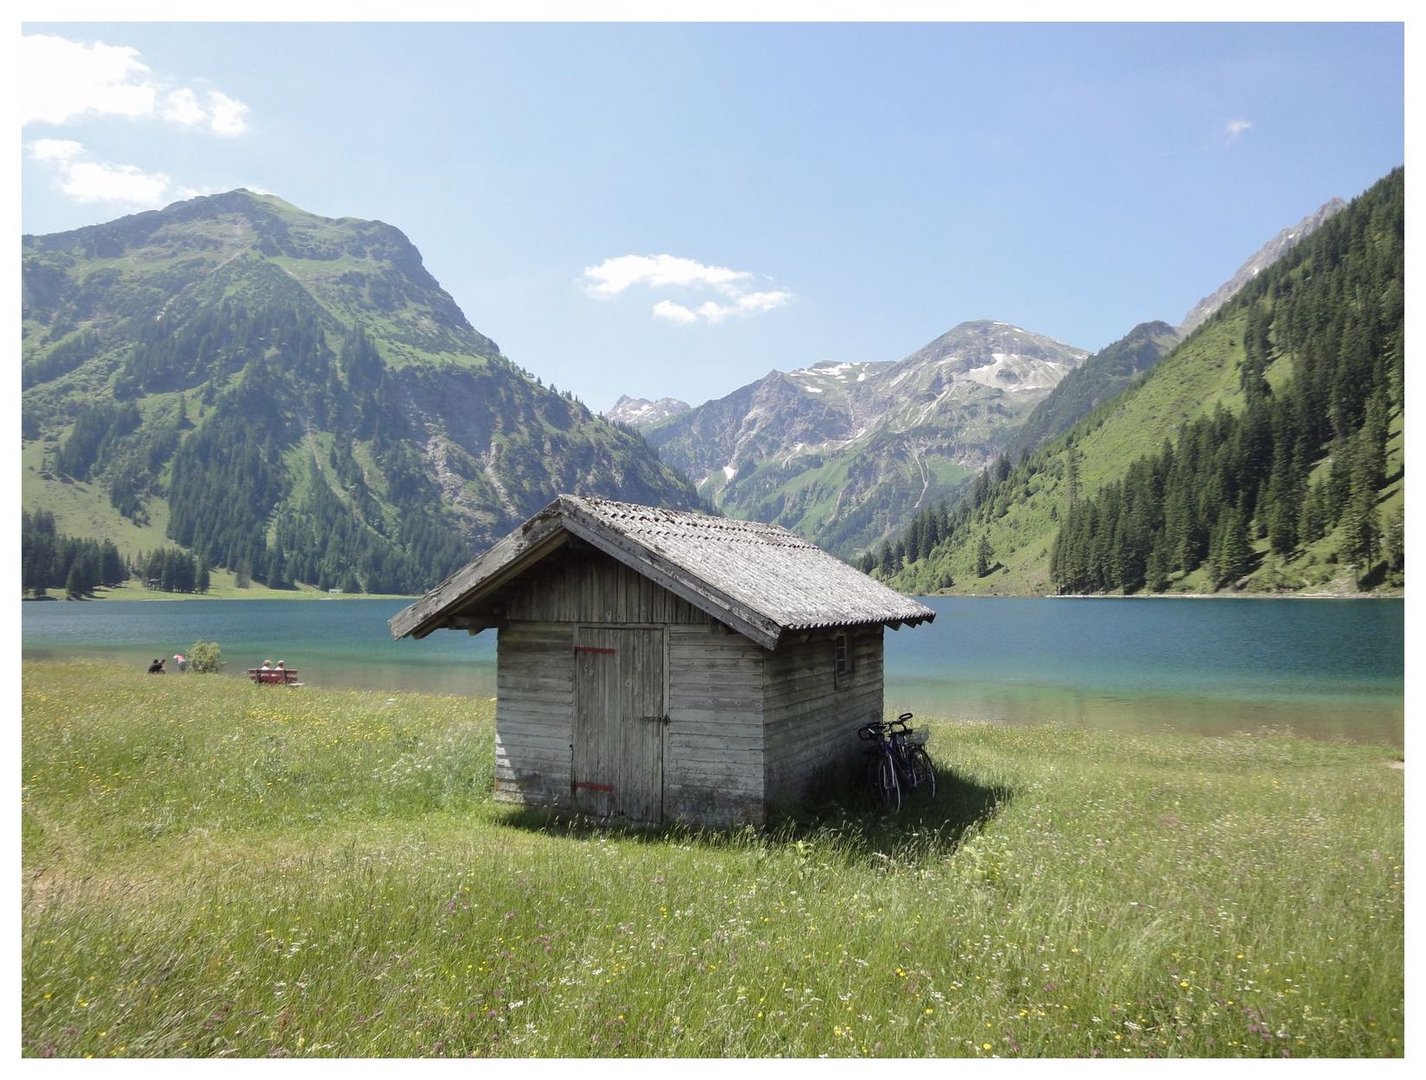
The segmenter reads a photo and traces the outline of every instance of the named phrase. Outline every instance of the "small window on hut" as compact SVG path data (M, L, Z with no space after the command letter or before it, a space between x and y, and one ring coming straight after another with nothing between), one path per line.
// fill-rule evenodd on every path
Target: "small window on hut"
M834 636L833 641L834 663L834 680L836 688L841 688L850 685L854 674L854 654L849 634L839 633Z

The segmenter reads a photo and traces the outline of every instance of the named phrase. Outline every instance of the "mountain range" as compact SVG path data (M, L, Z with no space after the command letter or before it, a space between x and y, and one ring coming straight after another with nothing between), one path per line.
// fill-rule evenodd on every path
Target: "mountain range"
M926 508L861 563L905 590L987 594L1216 592L1349 594L1404 589L1405 407L1404 170L1398 169L1349 204L1331 208L1306 236L1297 235L1277 260L1244 274L1242 286L1160 360L1057 434L1049 434L1014 463L1002 459L953 504Z
M697 505L697 494L636 435L603 421L570 395L557 393L504 357L496 344L473 328L400 230L381 222L317 217L270 196L238 189L75 231L22 238L22 498L25 509L48 512L58 533L105 537L128 551L174 544L245 581L393 593L424 590L563 492L581 492L680 507Z
M1275 238L1177 327L1145 322L1096 355L1005 322L965 321L898 362L826 363L767 376L703 406L624 397L602 418L515 365L470 324L400 231L381 222L320 218L267 195L237 191L66 233L22 239L22 497L25 510L50 514L49 529L116 542L128 552L173 544L243 582L384 592L423 590L564 490L666 505L716 507L731 515L781 523L850 559L968 490L973 479L996 476L1139 383L1231 297L1343 209L1338 199Z
M730 515L781 524L839 554L848 555L882 536L922 505L948 495L992 459L1011 433L1062 378L1086 359L1085 351L1003 322L964 322L898 362L821 364L787 373L774 371L758 381L645 430L646 437L664 461L691 477L702 496Z
M789 372L776 371L719 399L691 408L681 401L621 398L609 415L644 432L663 460L685 473L706 499L730 515L777 522L848 558L896 531L921 509L953 497L1002 453L1016 459L1125 389L1257 275L1346 206L1336 198L1265 244L1222 286L1194 306L1177 329L1160 321L1143 323L1095 355L1019 327L986 320L962 323L899 362L827 363Z

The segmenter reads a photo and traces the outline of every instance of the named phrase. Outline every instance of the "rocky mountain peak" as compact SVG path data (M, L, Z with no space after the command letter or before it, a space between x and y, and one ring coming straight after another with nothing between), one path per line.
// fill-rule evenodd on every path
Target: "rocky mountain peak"
M626 424L642 431L689 411L690 407L686 402L670 397L653 400L622 395L604 415L609 421Z
M826 361L786 373L776 371L717 400L689 410L648 434L663 460L686 472L705 496L734 515L779 522L838 552L849 553L883 534L898 517L948 491L991 460L1031 408L1088 355L1083 351L1001 321L964 322L899 362Z
M1346 202L1339 198L1333 198L1296 224L1282 230L1255 253L1237 270L1231 278L1211 294L1198 302L1187 314L1177 329L1179 336L1186 336L1204 322L1261 272L1276 261L1347 206Z
M1054 387L1067 373L1080 365L1088 355L1085 351L1004 322L981 320L961 323L896 364L882 378L883 393L899 386L924 393L928 389L942 392L950 383L964 381L1012 394L1031 393L1042 395Z

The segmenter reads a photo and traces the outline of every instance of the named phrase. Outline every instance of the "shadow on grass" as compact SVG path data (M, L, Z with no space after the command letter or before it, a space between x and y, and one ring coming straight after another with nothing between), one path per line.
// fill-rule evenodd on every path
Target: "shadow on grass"
M919 792L904 797L899 812L878 807L863 783L839 783L824 777L798 806L773 814L764 827L746 825L722 828L674 823L651 825L590 817L554 807L512 806L495 820L506 826L575 839L615 836L652 845L694 844L711 848L750 847L790 847L802 852L815 845L850 862L886 865L918 863L928 857L947 856L1010 801L1012 790L1004 786L986 786L942 767L938 772L935 796Z

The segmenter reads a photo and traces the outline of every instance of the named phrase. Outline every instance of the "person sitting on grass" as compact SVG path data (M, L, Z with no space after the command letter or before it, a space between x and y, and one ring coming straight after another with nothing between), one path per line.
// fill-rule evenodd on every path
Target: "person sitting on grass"
M148 667L147 672L151 674L160 674L165 673L164 660L160 658L155 658Z

